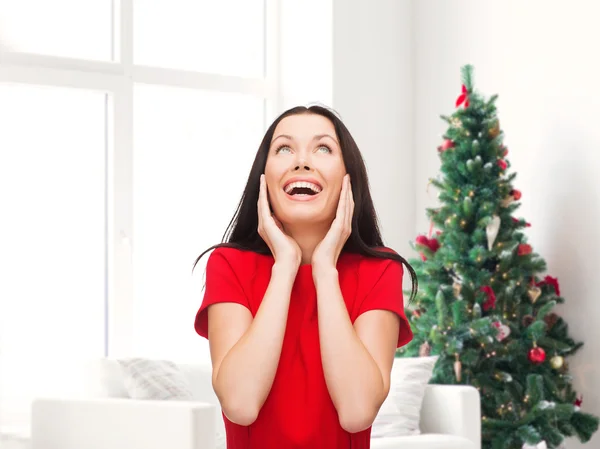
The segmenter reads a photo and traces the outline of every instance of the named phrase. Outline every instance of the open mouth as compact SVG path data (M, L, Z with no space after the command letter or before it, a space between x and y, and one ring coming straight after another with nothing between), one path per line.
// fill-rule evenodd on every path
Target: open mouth
M284 188L285 193L291 196L300 196L298 197L307 196L312 196L316 195L322 191L322 187L319 185L311 182L303 181L298 182L292 182L287 184Z

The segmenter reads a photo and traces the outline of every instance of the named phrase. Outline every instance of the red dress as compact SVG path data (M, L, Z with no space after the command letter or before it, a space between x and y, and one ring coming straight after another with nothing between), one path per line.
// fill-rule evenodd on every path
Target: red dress
M340 425L337 413L327 389L322 366L318 330L316 294L310 265L303 265L299 268L291 296L286 327L279 364L271 390L255 422L249 426L241 426L231 422L223 415L227 436L227 449L369 449L371 428L353 434L346 432ZM208 339L207 307L218 302L234 302L244 305L255 316L269 283L273 257L227 248L220 248L213 251L207 263L205 296L195 319L195 330L200 335ZM369 310L382 309L393 311L401 317L398 348L411 340L413 335L404 313L402 286L403 266L396 261L368 258L353 254L341 254L337 266L341 290L352 322L361 314Z

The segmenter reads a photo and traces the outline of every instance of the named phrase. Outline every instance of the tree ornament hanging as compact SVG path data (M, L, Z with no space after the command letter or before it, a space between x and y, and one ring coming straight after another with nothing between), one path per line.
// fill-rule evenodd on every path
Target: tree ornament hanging
M530 326L533 322L534 321L534 317L533 316L528 314L528 315L523 316L522 321L523 326L526 327Z
M458 299L461 298L462 283L455 281L452 286L453 290L454 297Z
M546 353L544 349L540 347L539 348L535 342L534 342L533 346L530 350L528 354L528 359L534 364L539 364L543 363L546 359Z
M521 220L511 216L513 223L518 224L522 223L521 222ZM524 223L525 227L531 227L531 224L527 222Z
M512 189L509 193L509 195L502 200L500 204L504 207L507 207L512 203L519 200L522 196L522 192L516 189ZM499 159L499 164L504 171L506 168L506 164L503 160L502 162L505 164L500 164L501 159L500 161Z
M453 117L450 121L452 127L456 129L461 129L462 127L462 121L457 117Z
M438 152L442 153L447 150L455 147L455 145L453 141L449 139L445 139L441 145L437 147Z
M421 235L416 238L416 244L426 247L432 252L435 253L439 249L440 245L438 241L435 237L431 238L424 235ZM426 257L424 253L420 253L422 260L425 261Z
M563 365L564 363L564 359L562 356L556 355L550 359L550 364L552 368L556 370L560 369Z
M488 246L488 250L491 251L492 249L500 228L501 220L498 215L494 215L486 227L486 231Z
M492 326L496 328L497 332L496 337L497 341L501 342L509 336L511 331L510 332L510 327L504 324L499 321L492 322Z
M517 190L518 189L513 189L512 191L511 189L510 195L515 199L513 200L517 201L521 199L522 195L521 191Z
M500 127L499 120L496 119L488 131L490 137L493 139L499 136L500 134Z
M558 281L558 279L554 277L547 275L544 279L536 284L537 286L541 287L544 285L551 285L554 289L556 296L560 296L560 289Z
M421 357L425 357L429 356L431 352L431 348L430 344L426 341L427 342L422 343L419 348L419 356Z
M574 410L576 411L580 411L582 404L582 395L578 395L576 399L573 404L574 406Z
M544 322L546 323L548 331L549 330L551 330L554 325L558 322L559 318L557 314L552 312L552 313L547 314L544 318Z
M515 201L513 196L508 195L510 196L505 197L501 202L501 206L505 208L507 207Z
M506 161L502 159L498 159L497 163L501 170L503 171L507 169L508 165Z
M456 359L453 366L455 375L457 382L461 382L462 378L462 364L459 358L459 353L455 354Z
M491 286L482 286L480 290L484 292L487 296L487 299L483 302L482 306L484 311L491 310L489 309L494 309L496 305L496 298L495 293Z
M532 253L532 249L531 245L527 244L520 244L519 243L517 252L519 256L523 256L528 255Z
M538 287L534 285L535 286L530 286L527 291L527 293L532 303L535 303L537 300L541 295L541 289Z

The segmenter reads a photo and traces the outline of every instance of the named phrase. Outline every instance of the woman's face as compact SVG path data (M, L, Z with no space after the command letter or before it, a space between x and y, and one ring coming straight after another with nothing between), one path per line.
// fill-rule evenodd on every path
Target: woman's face
M271 206L275 215L283 224L314 223L323 223L332 221L335 217L343 180L346 170L337 136L333 124L327 118L317 114L300 114L286 117L278 123L273 135L265 168L265 175Z

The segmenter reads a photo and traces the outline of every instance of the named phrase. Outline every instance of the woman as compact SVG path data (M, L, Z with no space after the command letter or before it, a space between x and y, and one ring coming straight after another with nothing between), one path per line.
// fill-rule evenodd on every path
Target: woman
M411 273L414 294L416 287L414 270L403 258L383 246L371 197L364 163L356 144L345 126L334 113L322 107L294 108L282 114L269 128L260 146L225 244L217 245L207 261L205 295L195 321L196 332L209 340L213 371L213 387L222 407L229 449L286 449L290 448L367 449L370 445L370 428L389 390L390 376L395 350L412 339L412 333L404 313L402 287L403 263Z

